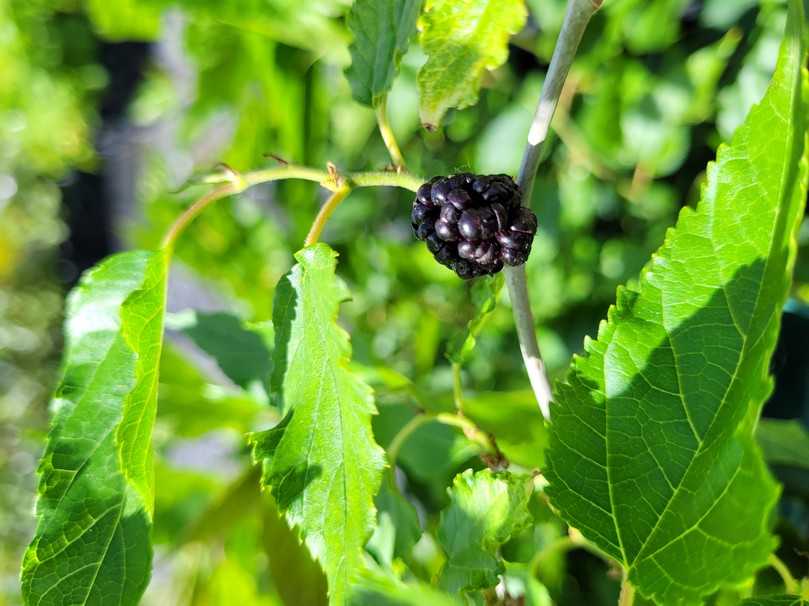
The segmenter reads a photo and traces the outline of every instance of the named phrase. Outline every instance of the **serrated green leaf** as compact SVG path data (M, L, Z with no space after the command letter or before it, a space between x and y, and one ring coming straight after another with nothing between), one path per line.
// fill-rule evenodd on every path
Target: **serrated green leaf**
M495 311L497 300L504 283L502 273L496 276L478 281L472 287L472 300L475 307L475 313L468 323L465 330L457 334L448 347L447 356L450 361L457 364L466 364L475 348L477 338L482 331L488 318Z
M781 465L809 469L809 434L801 422L796 420L762 419L756 429L756 438L768 463L775 465Z
M745 599L741 604L741 606L806 606L809 602L797 595L775 595L771 596L765 596Z
M417 581L403 582L391 575L377 569L363 571L361 575L355 578L348 601L349 606L460 606L461 602L456 597L443 592L427 584Z
M507 59L509 38L521 29L528 13L522 0L427 0L424 13L419 21L421 45L428 57L418 75L421 121L428 129L437 128L446 112L451 108L464 108L476 103L483 76L486 70L492 70L502 65Z
M397 74L400 61L406 52L411 39L416 31L416 22L424 0L355 0L347 19L347 26L355 37L349 48L352 61L346 72L354 99L366 105L375 106L389 91Z
M497 584L497 575L503 572L503 565L497 554L499 547L509 539L512 534L528 526L531 520L528 503L533 487L531 479L527 476L520 476L507 473L495 473L487 469L476 473L469 469L456 477L450 490L450 505L442 512L438 529L438 538L447 556L447 560L441 572L440 585L451 592L465 591L491 587Z
M708 180L696 211L685 209L662 247L643 270L637 286L619 290L618 301L599 330L598 340L586 343L587 356L575 358L566 381L557 386L547 470L548 496L565 519L627 569L629 578L641 594L663 604L694 604L723 584L742 581L764 564L775 543L769 532L768 518L779 493L752 438L754 424L773 383L767 373L795 257L795 236L806 197L805 96L802 100L802 62L805 55L800 38L800 0L792 2L792 13L778 68L766 95L708 170Z
M154 500L151 437L156 408L157 373L161 349L166 280L166 257L160 252L134 251L113 256L88 273L70 296L65 330L66 341L63 376L53 401L54 417L46 448L39 467L40 478L37 532L24 557L22 576L23 595L27 604L136 604L148 582L151 565L150 533Z
M290 525L299 528L313 557L322 564L329 582L329 592L332 603L343 604L351 577L363 564L363 547L375 524L374 496L379 488L384 461L383 452L374 441L371 429L371 416L376 413L371 389L347 369L351 354L348 335L336 322L340 302L346 298L346 291L335 275L336 253L325 244L316 244L295 254L297 263L277 287L274 308L275 343L274 358L274 375L281 407L287 415L277 427L252 436L255 460L263 462L263 483L269 487Z

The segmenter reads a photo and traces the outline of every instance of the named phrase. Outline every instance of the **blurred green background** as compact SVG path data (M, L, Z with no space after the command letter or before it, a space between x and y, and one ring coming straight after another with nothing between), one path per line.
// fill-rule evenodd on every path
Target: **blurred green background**
M272 156L323 168L328 160L343 170L380 170L389 163L372 110L353 102L345 75L350 37L343 20L350 0L0 0L0 604L18 604L18 562L34 527L35 468L47 427L47 400L57 375L64 294L83 270L117 249L156 245L168 224L203 189L195 182L222 162L240 172L273 164ZM617 285L632 279L663 239L681 207L696 204L707 163L763 93L773 69L786 10L777 0L607 0L586 35L555 119L553 140L532 201L541 226L527 270L543 353L557 377L612 303ZM154 442L157 455L156 564L146 604L277 604L284 594L267 573L274 564L262 544L274 529L256 494L238 482L249 465L242 435L272 419L261 377L236 377L218 358L211 335L234 339L233 348L261 346L271 314L274 285L291 264L324 195L313 183L283 182L260 187L215 206L192 226L178 247L170 290L169 344L161 368L160 407ZM381 189L355 191L334 216L323 238L341 253L338 271L353 293L340 318L352 335L355 362L376 387L380 413L374 427L383 446L412 414L412 402L437 411L451 403L451 372L444 356L447 343L471 316L470 287L438 265L409 232L409 193ZM414 43L388 101L390 119L411 171L426 177L460 171L514 174L564 10L564 0L530 0L528 25L512 41L508 63L486 77L479 104L450 114L442 131L428 134L419 124L416 73L425 57ZM779 381L766 415L809 422L809 222L804 221L794 287L773 367ZM436 425L409 443L400 457L403 476L425 526L444 502L448 477L476 460L476 448L457 432ZM463 377L471 398L484 412L496 390L521 403L530 403L507 301L502 303L487 325ZM559 604L611 603L618 584L601 561L581 550L547 563L542 578ZM783 461L773 468L785 484L778 524L782 558L802 570L809 547L809 482L805 466ZM509 547L515 559L563 532L551 519L531 537ZM426 575L435 563L429 536L415 550ZM216 530L201 531L213 513L221 517ZM177 541L189 533L200 540Z

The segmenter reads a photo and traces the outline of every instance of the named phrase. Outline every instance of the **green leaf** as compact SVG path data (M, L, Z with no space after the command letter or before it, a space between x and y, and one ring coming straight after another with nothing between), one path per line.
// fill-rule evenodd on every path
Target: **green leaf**
M22 585L25 602L31 604L136 604L148 581L151 565L150 533L154 499L151 436L156 409L157 373L161 350L166 281L166 258L163 253L136 251L113 256L85 275L77 288L70 294L65 331L66 341L63 376L53 401L54 416L46 448L39 467L40 478L37 531L23 561Z
M536 404L535 396L531 390L500 392L481 392L464 396L464 414L483 430L494 435L499 448L510 461L530 469L541 469L544 464L544 452L547 446L548 438L543 418Z
M797 595L772 595L768 596L749 598L741 602L741 606L806 606L809 602Z
M273 584L285 606L324 606L328 603L326 578L317 563L313 561L305 546L301 544L296 532L290 529L278 511L274 499L265 493L264 498L263 527L263 541Z
M141 0L118 0L114 2L107 2L103 0L87 0L86 5L87 12L96 30L101 36L113 40L139 40L150 41L155 39L159 34L161 22L161 8L157 6L149 6Z
M808 110L802 91L801 5L795 1L778 68L766 95L708 170L708 179L696 211L684 209L675 228L641 274L637 286L619 289L618 300L599 329L598 340L585 343L587 354L574 360L567 379L557 386L546 475L550 500L569 523L627 568L630 579L642 595L665 604L693 604L722 585L747 579L765 562L775 543L769 532L769 517L779 493L753 441L753 428L762 404L773 387L768 371L795 257L795 237L806 198L805 120Z
M181 545L191 542L209 543L213 539L227 536L241 519L249 516L260 502L261 495L258 484L261 475L258 467L252 466L222 490L207 505L175 539L176 545Z
M809 434L800 421L792 420L768 419L762 419L756 429L756 438L768 463L775 465L781 465L809 469Z
M411 39L416 31L416 22L424 0L355 0L347 19L347 26L355 37L349 48L352 61L346 72L354 99L366 105L377 105L390 89L396 76L401 59L407 51Z
M222 312L205 313L190 310L182 313L169 315L166 320L167 328L181 331L190 338L203 351L212 357L226 376L238 386L249 391L257 387L265 391L269 391L268 383L272 368L271 352L274 336L272 324L268 322L255 325L248 324L233 314Z
M366 545L366 549L373 555L379 563L391 568L394 558L406 558L420 537L422 533L417 513L412 504L408 502L397 488L392 470L388 474L375 501L379 520L373 535Z
M451 592L487 588L497 584L497 575L503 572L503 565L497 554L498 548L516 532L530 525L531 518L528 509L528 502L534 486L529 477L503 473L494 473L488 469L475 473L468 469L456 477L450 490L451 504L442 512L438 529L438 538L447 555L447 560L441 573L440 585Z
M461 602L453 596L443 592L422 582L412 581L406 583L378 569L367 569L354 579L348 602L349 606L460 606Z
M260 414L275 412L262 404L265 398L254 398L240 390L211 383L205 375L176 348L167 342L161 357L160 370L158 423L174 437L197 437L210 431L231 428L242 434L254 427L253 423Z
M507 59L509 37L522 29L527 13L523 0L428 0L419 23L421 44L428 57L418 76L421 121L429 129L437 128L446 112L451 108L464 108L476 103L484 72L501 66Z
M448 347L447 358L455 364L466 364L475 348L477 338L482 331L488 318L495 310L498 297L503 286L503 276L499 275L478 281L472 287L472 299L475 309L474 315L467 325L466 330L456 335Z
M326 244L317 244L296 253L297 263L277 287L274 308L275 343L274 358L274 375L281 407L287 415L278 426L252 436L255 460L263 462L263 483L268 486L290 524L299 528L313 557L322 564L329 582L329 593L333 603L343 603L351 576L362 566L363 547L375 524L373 498L379 488L384 461L383 452L374 441L371 429L371 416L376 413L371 389L347 369L351 353L348 335L336 322L339 304L348 294L335 276L336 254Z

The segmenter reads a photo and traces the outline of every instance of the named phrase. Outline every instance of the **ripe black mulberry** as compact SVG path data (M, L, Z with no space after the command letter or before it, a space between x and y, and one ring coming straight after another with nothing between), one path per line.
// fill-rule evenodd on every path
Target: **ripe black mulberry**
M537 218L531 210L522 206L522 195L519 187L509 175L475 175L463 173L454 176L433 178L418 189L410 218L417 238L424 240L437 261L455 271L461 278L468 279L501 271L505 264L515 266L525 263L530 253L533 239L537 229Z

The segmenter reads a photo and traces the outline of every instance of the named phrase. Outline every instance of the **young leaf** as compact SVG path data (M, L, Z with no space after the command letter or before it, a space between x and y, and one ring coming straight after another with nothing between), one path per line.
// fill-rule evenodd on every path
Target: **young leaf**
M417 75L420 95L420 114L422 122L428 130L437 128L448 109L468 107L476 103L484 72L498 67L506 61L508 54L507 44L510 37L521 29L528 15L523 0L428 0L420 23L420 43L429 58Z
M22 593L27 604L137 604L149 578L151 563L150 533L154 502L151 435L156 409L157 373L161 349L166 280L166 256L161 252L134 251L113 256L85 275L68 300L64 374L53 401L54 417L45 452L39 466L40 479L37 532L25 555L22 573Z
M416 22L424 0L355 0L347 19L347 24L355 39L349 47L352 61L346 72L354 99L366 105L375 105L390 90L397 72L400 61L406 52L412 37L416 31Z
M529 477L483 470L474 474L470 469L456 476L450 491L451 504L441 515L438 531L438 538L447 555L447 561L441 573L441 586L450 592L488 588L497 584L497 575L503 572L504 568L497 554L498 548L510 538L512 534L530 525L530 515L527 507L533 486Z
M326 244L317 244L296 253L297 263L277 288L274 309L276 336L274 355L275 384L285 416L280 425L252 437L255 460L263 462L263 484L268 486L290 524L301 530L310 551L326 571L332 603L343 603L351 576L362 566L363 547L373 528L375 520L373 498L379 488L384 461L383 452L374 441L371 429L371 416L376 412L370 388L347 369L351 351L347 333L336 323L339 304L348 294L335 276L336 254Z
M501 273L496 276L478 281L472 288L472 297L475 308L475 314L467 325L466 330L456 335L449 346L447 356L450 361L457 364L465 364L469 359L475 347L477 338L482 331L486 322L495 309L498 297L503 285L503 278Z
M567 521L626 568L631 582L641 594L663 604L693 604L725 583L743 581L765 562L775 543L768 530L768 518L779 493L752 438L754 423L773 383L767 373L795 258L795 237L806 198L806 98L802 98L801 2L794 0L778 67L766 95L709 168L707 183L696 211L685 209L660 250L642 272L638 286L619 290L618 300L599 329L598 340L586 342L587 355L575 359L565 382L557 386L547 470L549 499Z

